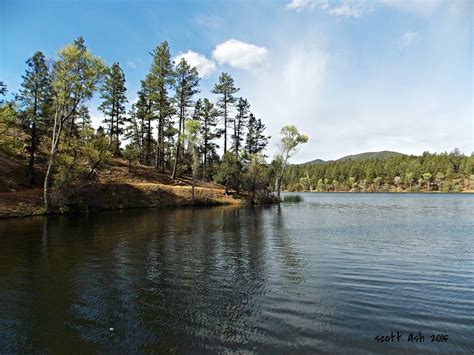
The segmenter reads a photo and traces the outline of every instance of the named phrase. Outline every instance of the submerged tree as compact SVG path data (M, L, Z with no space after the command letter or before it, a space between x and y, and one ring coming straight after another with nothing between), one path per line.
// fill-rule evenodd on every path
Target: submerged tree
M79 38L75 43L67 46L59 52L58 59L54 64L52 76L53 98L53 126L51 138L51 148L49 160L44 183L44 194L45 212L49 213L51 208L49 192L51 184L51 180L54 166L65 123L74 115L81 103L92 97L97 85L104 75L106 71L106 66L99 58L92 55L84 46L82 38Z
M229 111L231 106L236 100L234 96L240 89L235 87L233 79L230 74L225 73L221 73L219 80L212 91L212 93L219 95L218 104L219 108L220 108L224 126L223 128L224 142L224 155L227 151L227 127L229 123Z
M49 70L43 53L36 51L33 56L26 61L27 67L19 93L16 97L23 111L26 125L30 133L29 158L27 177L29 184L34 184L35 176L35 155L37 151L38 143L42 135L49 129L48 125L49 121L48 119L50 112L52 90Z

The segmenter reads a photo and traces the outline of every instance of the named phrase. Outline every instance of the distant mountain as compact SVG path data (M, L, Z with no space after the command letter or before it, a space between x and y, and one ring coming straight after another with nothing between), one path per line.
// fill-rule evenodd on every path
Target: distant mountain
M401 153L390 151L381 151L379 152L368 152L357 154L345 156L336 160L337 161L356 160L379 159L385 159L389 157L396 156L401 156L406 155ZM323 164L331 162L333 160L325 161L320 159L316 159L302 164L300 165L317 164Z
M358 160L377 159L385 159L389 157L397 156L401 156L406 155L401 153L390 151L381 151L379 152L367 152L353 155L349 155L338 159L338 161L353 160Z
M301 164L301 165L318 164L324 164L328 162L321 159L316 159L308 162L306 162Z

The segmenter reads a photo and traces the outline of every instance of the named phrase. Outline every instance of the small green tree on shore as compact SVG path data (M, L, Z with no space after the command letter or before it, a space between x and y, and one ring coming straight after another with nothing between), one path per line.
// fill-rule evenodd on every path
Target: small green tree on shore
M277 156L278 161L280 162L280 166L278 171L276 171L276 178L275 182L278 198L280 198L281 188L283 175L289 159L296 150L299 145L307 142L309 137L305 135L298 132L298 129L293 125L289 125L283 127L280 132L281 136L279 147L280 152Z

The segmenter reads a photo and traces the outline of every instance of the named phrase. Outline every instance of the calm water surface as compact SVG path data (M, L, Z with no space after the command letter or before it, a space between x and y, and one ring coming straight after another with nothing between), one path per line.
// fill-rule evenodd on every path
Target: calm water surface
M177 352L223 352L227 351L355 353L408 352L424 353L443 352L472 353L474 349L474 195L350 194L303 194L305 201L299 204L251 208L226 207L108 212L85 216L0 220L0 353L22 352L144 352L170 350ZM403 334L400 342L379 344L373 339L378 335L389 335L391 331ZM425 343L409 343L406 336L421 331L425 338ZM432 343L429 334L449 334L447 343Z

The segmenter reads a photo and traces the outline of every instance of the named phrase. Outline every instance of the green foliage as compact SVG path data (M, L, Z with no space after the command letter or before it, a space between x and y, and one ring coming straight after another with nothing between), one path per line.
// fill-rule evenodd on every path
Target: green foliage
M251 112L247 124L248 130L245 147L244 149L246 154L250 155L254 154L258 154L265 150L267 146L270 136L265 136L264 132L266 128L260 119L257 119Z
M228 152L224 154L224 155L221 163L215 176L215 181L220 184L224 185L227 191L228 189L232 189L238 192L240 190L242 179L242 164L240 160L232 152Z
M232 135L233 144L232 145L233 150L238 158L240 151L242 142L244 138L243 135L244 128L248 120L249 115L250 105L247 100L242 97L238 99L236 107L237 113L234 120L233 119L234 125L234 132Z
M303 198L299 195L285 195L283 199L283 202L288 203L299 203L303 201Z
M187 112L192 103L193 96L199 92L198 85L199 87L199 78L197 70L195 67L191 67L183 57L175 69L176 90L175 99L179 118L178 135L176 144L175 161L173 168L172 177L175 180L177 173L177 168L179 163L181 151L181 134L183 133Z
M265 164L265 159L263 155L259 154L253 154L248 157L248 162L244 176L244 183L245 189L251 193L251 199L253 202L257 202L268 199L268 177L270 168Z
M289 125L283 127L280 132L281 136L279 147L280 152L276 159L279 161L280 169L276 171L275 176L275 183L278 196L280 196L282 181L285 170L288 160L299 145L308 141L308 137L304 134L300 134L297 129L295 125Z
M0 96L5 96L7 92L7 88L6 84L2 81L0 81ZM0 100L0 104L3 103L3 100Z
M230 74L226 73L221 73L218 80L219 80L212 91L212 93L219 95L217 106L219 107L224 126L223 130L224 138L224 153L228 152L227 151L227 132L228 124L232 121L229 116L229 110L232 105L236 99L233 95L241 89L235 87L233 79Z
M16 98L21 110L23 111L23 117L27 126L34 121L39 132L48 129L49 119L51 112L52 88L50 74L45 58L42 52L36 51L33 56L26 61L27 69L22 78L21 88Z
M200 134L202 138L201 145L199 148L200 152L203 156L203 178L208 179L213 165L216 161L217 151L218 146L214 141L221 136L221 130L217 128L219 113L209 99L205 98L202 100L200 99L196 101L193 118L200 121Z
M474 174L474 156L465 156L457 152L436 154L426 153L421 156L395 155L382 159L349 160L328 162L324 164L310 164L289 166L283 177L285 190L296 190L300 183L300 179L306 177L307 170L311 181L318 191L327 191L331 189L338 191L346 191L358 188L362 191L383 191L387 190L408 191L428 191L428 182L430 191L455 191L468 188L469 175ZM326 180L331 181L331 186L327 186L324 182ZM337 182L337 186L333 182Z
M54 64L52 76L54 119L51 140L51 153L44 184L45 209L46 213L50 212L49 190L57 154L61 146L74 147L74 144L61 144L61 138L70 139L73 137L73 129L78 107L86 100L90 99L95 91L98 84L106 73L107 67L99 58L92 55L86 48L81 36L74 43L65 47L59 52L58 59ZM64 130L66 123L69 128L64 138ZM64 172L66 177L68 172ZM74 155L73 163L76 158Z
M128 161L129 165L129 173L131 169L131 165L137 161L139 157L139 150L132 144L127 144L123 152L123 157Z
M99 108L105 115L103 122L106 126L108 131L111 150L117 155L120 153L120 137L123 133L123 126L126 120L125 114L126 110L125 105L128 101L126 96L125 77L123 71L118 63L114 63L108 71L103 84L100 90L102 102Z
M0 105L0 149L8 154L17 154L22 147L22 143L19 138L21 133L19 126L18 118L18 114L16 106L14 102L7 102Z

